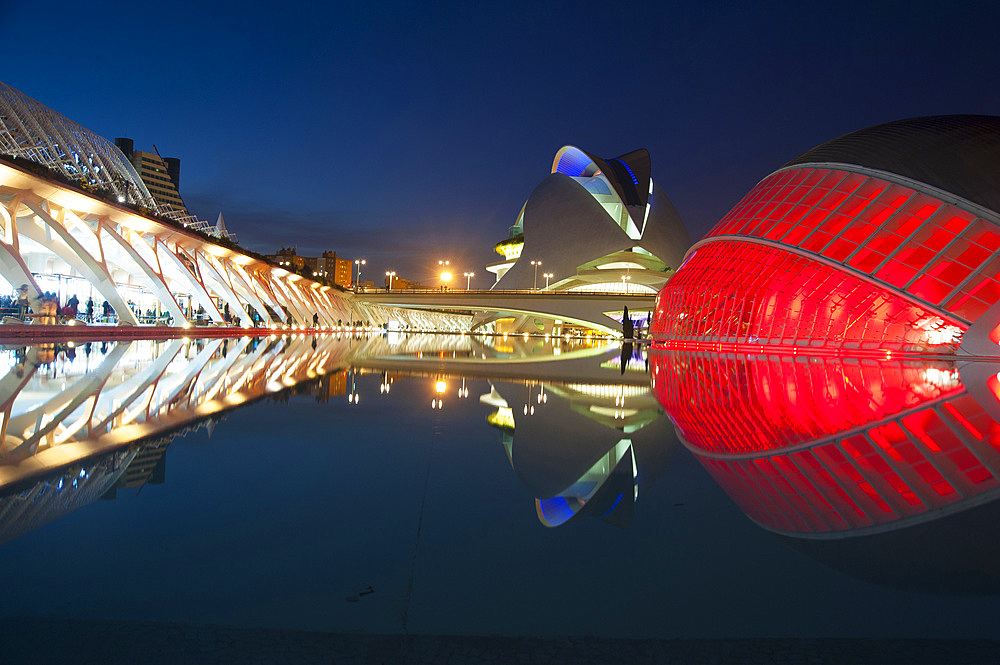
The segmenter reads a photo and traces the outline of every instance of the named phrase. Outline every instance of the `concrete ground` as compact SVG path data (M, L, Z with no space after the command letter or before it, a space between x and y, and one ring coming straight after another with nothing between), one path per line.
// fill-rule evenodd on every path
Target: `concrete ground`
M1000 662L1000 640L745 639L671 639L639 640L584 637L554 638L486 636L363 635L215 626L93 620L6 619L0 619L0 663L43 665L50 663L78 665L151 664L354 664L556 664L602 664L606 663L805 664L938 664L961 665Z

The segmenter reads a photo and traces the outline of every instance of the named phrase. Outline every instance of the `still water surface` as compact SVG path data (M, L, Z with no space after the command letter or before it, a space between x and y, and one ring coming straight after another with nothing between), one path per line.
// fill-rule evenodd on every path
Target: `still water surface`
M925 361L753 358L638 351L623 363L620 348L573 341L426 336L364 339L314 338L107 343L75 347L9 349L0 354L0 387L6 437L0 482L0 565L6 571L0 616L103 618L376 633L583 635L635 637L995 637L999 603L997 404L996 367Z

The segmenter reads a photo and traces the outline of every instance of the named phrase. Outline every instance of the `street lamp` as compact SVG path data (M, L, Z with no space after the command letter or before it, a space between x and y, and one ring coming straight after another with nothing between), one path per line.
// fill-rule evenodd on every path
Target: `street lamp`
M537 290L537 267L543 264L540 260L532 260L530 263L534 268L533 290Z
M442 282L442 291L446 290L447 282L452 278L452 274L447 271L443 271L440 275Z
M546 284L545 288L548 289L549 287L549 280L554 276L553 273L543 273L543 276L546 280Z
M622 277L623 285L623 289L626 295L629 294L629 288L628 286L631 279L631 275L623 275Z
M357 279L355 285L355 291L356 293L360 284L360 280L362 268L366 263L366 259L355 259L354 263L357 268Z
M396 275L396 271L389 271L385 273L388 278L388 286L387 290L391 290L393 277Z
M467 291L471 289L470 288L471 277L475 275L475 273L473 272L466 272L462 274L467 278Z

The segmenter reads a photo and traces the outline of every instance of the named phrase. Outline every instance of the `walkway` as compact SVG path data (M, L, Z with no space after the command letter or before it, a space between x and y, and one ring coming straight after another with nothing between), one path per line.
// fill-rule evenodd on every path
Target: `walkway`
M461 290L437 291L422 291L406 290L378 291L368 290L358 292L355 297L358 301L404 308L449 309L531 315L552 319L558 319L586 327L591 327L611 332L621 331L619 322L605 316L605 312L621 312L626 305L631 311L652 310L655 299L655 294L631 294L531 291L465 291Z
M652 639L644 640L585 637L548 638L540 637L399 635L369 635L161 623L92 620L4 619L0 624L0 661L7 663L102 665L108 663L179 664L391 664L562 664L580 665L618 663L637 664L785 664L848 665L861 663L965 665L1000 662L1000 640L897 639Z

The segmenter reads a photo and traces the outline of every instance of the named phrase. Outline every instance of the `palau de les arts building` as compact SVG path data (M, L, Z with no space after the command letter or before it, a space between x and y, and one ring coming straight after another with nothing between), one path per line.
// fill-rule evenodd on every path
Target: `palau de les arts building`
M810 150L763 179L700 241L691 247L677 271L658 295L651 330L656 346L667 348L769 346L868 351L904 351L997 356L1000 331L1000 117L957 115L904 119L853 132Z
M498 276L494 289L607 292L656 293L679 263L692 242L673 204L652 180L649 152L642 148L612 159L603 159L572 146L565 146L556 153L549 176L536 187L522 208L507 240L498 243L497 251L506 258L486 268ZM548 281L542 277L545 273L553 275ZM541 261L537 270L532 261Z

